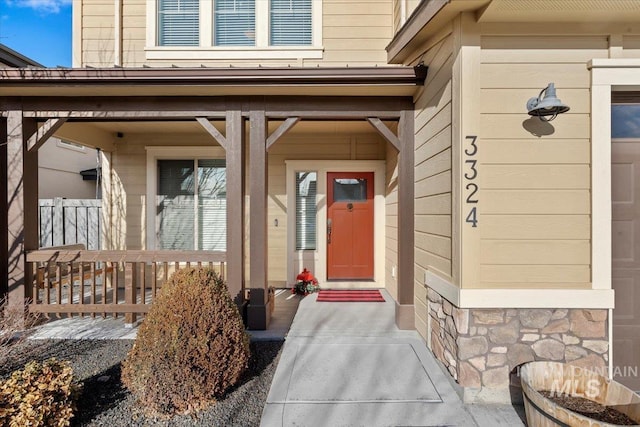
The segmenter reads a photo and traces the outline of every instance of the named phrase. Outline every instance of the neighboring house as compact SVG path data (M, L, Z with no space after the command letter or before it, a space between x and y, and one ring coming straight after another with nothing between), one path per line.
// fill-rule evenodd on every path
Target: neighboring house
M39 149L39 172L38 193L39 199L52 199L58 197L73 199L83 199L96 198L99 193L96 176L97 156L95 151L85 146L68 141L63 141L57 138L51 138ZM0 43L0 68L44 68L42 65ZM84 175L80 173L86 171Z
M7 204L8 292L13 301L31 295L31 262L48 253L22 254L38 248L28 230L33 224L33 164L38 145L52 134L101 148L104 206L109 226L104 229L104 247L113 251L90 256L129 263L172 258L186 262L184 253L225 254L228 286L235 297L251 289L247 315L250 327L266 328L269 321L269 285L288 286L303 267L309 268L325 288L385 287L396 302L398 326L418 330L431 350L463 388L466 400L508 400L510 377L519 364L535 359L564 361L609 371L623 383L640 390L640 306L638 244L637 168L640 161L640 91L640 2L595 0L431 0L419 2L383 0L161 1L74 2L74 69L7 71L1 75L0 103L9 144L0 153L8 162ZM527 115L526 100L537 95L553 82L559 96L571 109L551 122ZM157 273L126 266L127 305L107 307L115 312L141 310L136 285ZM96 304L67 304L61 312L100 312ZM36 121L43 122L42 131L34 134ZM56 310L38 302L36 310Z

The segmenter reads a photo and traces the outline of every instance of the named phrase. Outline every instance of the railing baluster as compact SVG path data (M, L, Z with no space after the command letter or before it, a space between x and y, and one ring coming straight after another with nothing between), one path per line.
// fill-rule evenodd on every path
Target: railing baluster
M84 292L85 288L84 283L84 270L85 266L84 262L80 262L79 265L79 281L80 279L79 288L79 303L80 305L84 305ZM84 314L85 313L80 313L81 318Z
M42 282L43 284L44 300L47 305L51 304L50 292L51 290L51 266L49 262L46 262L43 269L44 277Z
M96 303L96 279L97 281L96 274L96 263L95 261L90 263L91 285L91 289L90 302L92 305ZM91 315L92 318L95 318L95 313L92 312Z
M151 299L151 303L155 300L157 289L157 264L156 262L152 262L151 266L152 274L152 286Z
M57 305L62 304L62 264L58 262L57 264L56 262L56 270L57 288L56 297L57 297L56 301ZM61 317L61 313L57 311L56 315L59 319Z

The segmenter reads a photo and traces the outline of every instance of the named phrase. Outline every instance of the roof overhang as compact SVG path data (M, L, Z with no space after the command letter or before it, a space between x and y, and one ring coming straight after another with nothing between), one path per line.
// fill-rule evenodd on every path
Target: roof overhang
M416 50L427 40L432 36L444 25L460 13L466 11L472 10L477 10L487 5L492 0L423 0L415 9L402 28L398 32L386 48L387 52L387 62L395 64L406 63L411 61L410 54Z
M81 68L74 69L46 68L0 69L0 96L143 96L156 95L179 96L254 95L358 95L411 96L418 85L423 85L428 68L421 66L415 67L391 66L387 67L366 67L268 68L264 67L252 68Z
M636 23L640 21L640 1L635 0L503 0L422 0L405 24L398 32L387 47L387 59L390 64L412 63L413 59L410 55L418 51L425 42L459 14L463 12L474 12L478 23L539 23L560 25L570 22L588 25L610 23Z

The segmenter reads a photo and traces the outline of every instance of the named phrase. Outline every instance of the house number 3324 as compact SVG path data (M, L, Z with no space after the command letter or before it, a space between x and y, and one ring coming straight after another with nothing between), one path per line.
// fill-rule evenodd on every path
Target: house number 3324
M466 195L466 206L468 210L465 222L472 224L472 227L477 227L478 220L477 217L477 208L478 198L476 194L478 191L478 185L475 183L478 175L476 156L478 151L477 143L477 136L466 136L464 139L470 141L470 145L464 150L465 155L465 172L464 172Z

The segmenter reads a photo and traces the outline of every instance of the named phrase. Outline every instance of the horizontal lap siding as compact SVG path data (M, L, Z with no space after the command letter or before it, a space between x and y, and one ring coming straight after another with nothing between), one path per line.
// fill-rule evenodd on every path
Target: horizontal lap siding
M153 66L199 66L203 64L211 66L301 66L387 65L385 48L393 36L393 14L394 2L390 0L323 0L323 39L321 44L324 50L322 59L273 59L203 60L199 59L187 60L146 60L145 50L146 40L146 0L128 0L122 3L122 65L126 67L137 67L147 64ZM114 2L110 0L83 0L83 64L94 66L112 66L114 62Z
M398 188L397 184L398 174L397 164L398 158L397 151L389 144L387 144L386 155L386 172L385 225L385 285L387 290L396 301L397 299L397 271L393 272L393 268L397 270L398 262Z
M485 35L481 38L480 97L481 128L478 156L479 211L480 249L480 287L587 287L591 280L590 203L590 75L585 64L592 58L608 57L607 37L601 36L556 36L535 37ZM558 97L572 108L552 123L543 123L526 115L525 103L551 82L555 83Z
M287 246L287 220L286 171L285 160L381 160L385 158L385 144L378 135L372 132L364 134L321 134L317 133L289 134L280 139L269 151L268 229L269 267L268 277L270 282L280 285L287 284ZM131 250L144 249L146 245L146 146L175 146L178 142L191 146L211 146L212 142L211 138L203 134L163 134L127 135L126 140L118 144L113 156L113 169L115 185L114 198L122 205L114 210L114 221L116 232L124 241L117 247ZM313 162L309 162L309 169L313 171ZM278 226L274 225L277 218ZM111 244L118 245L118 241Z
M82 62L83 66L89 65L97 67L111 67L115 64L114 45L115 25L114 9L114 2L110 0L94 0L90 1L84 0L82 3L82 26L81 30L82 38Z
M381 160L385 158L385 144L378 135L372 132L365 134L354 134L290 133L281 138L269 151L269 193L268 198L269 220L268 224L269 268L268 278L270 282L285 284L287 279L287 209L286 186L286 160L309 160L309 170L314 170L314 164L312 160ZM278 219L278 227L274 226L274 219Z
M416 327L426 340L427 334L427 320L426 291L422 282L427 269L434 272L447 280L451 280L452 272L452 87L453 38L449 27L438 35L426 46L427 50L418 55L430 69L424 86L415 98L415 268L416 283L414 297L416 316Z

